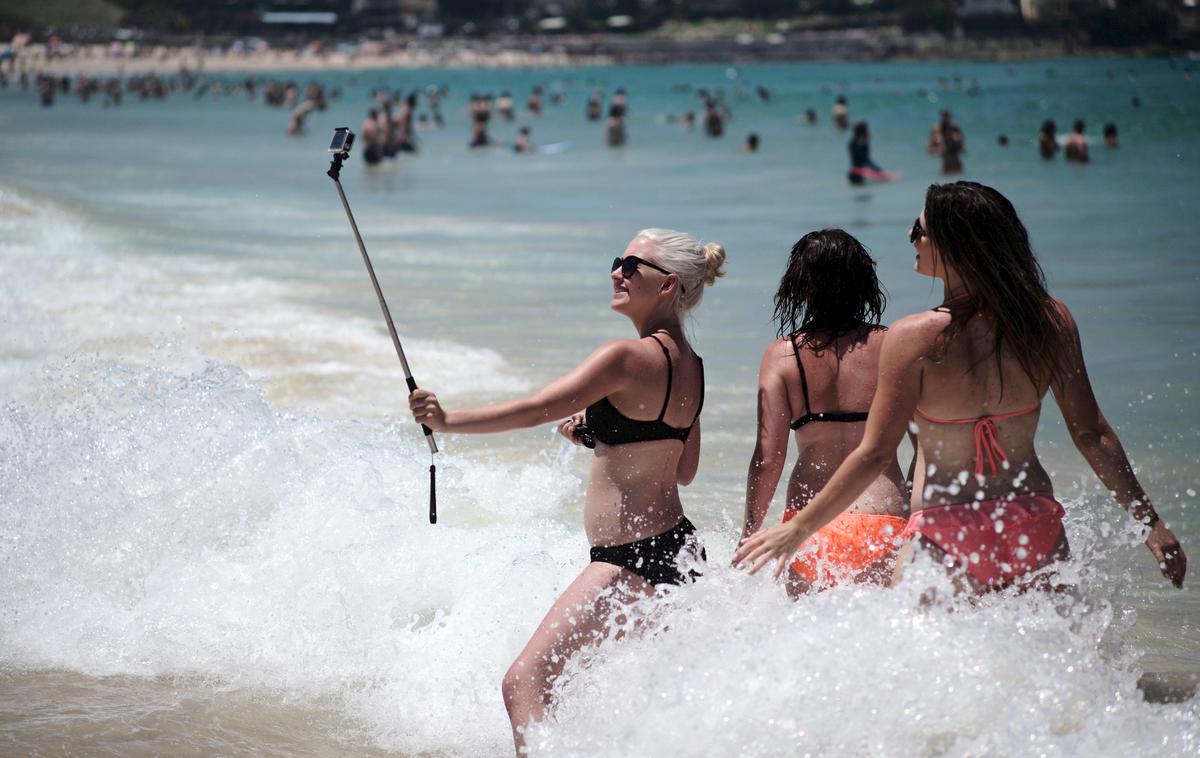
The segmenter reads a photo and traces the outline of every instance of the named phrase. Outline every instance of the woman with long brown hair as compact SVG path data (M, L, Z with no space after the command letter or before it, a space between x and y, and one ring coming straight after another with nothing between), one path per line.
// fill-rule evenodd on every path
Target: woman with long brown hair
M860 242L842 229L829 229L807 233L792 248L774 300L779 337L765 349L759 372L757 441L748 471L743 539L758 530L763 524L785 465L790 437L794 437L800 453L789 477L783 520L788 522L802 510L861 441L878 374L879 355L886 330L879 324L886 300L875 271L875 262ZM894 454L891 461L846 511L813 536L805 550L789 564L788 591L792 595L844 581L884 581L890 574L896 538L904 527L907 514L905 482Z
M802 542L848 507L890 462L910 423L918 428L919 454L910 519L901 537L906 540L896 578L907 559L920 549L954 570L956 589L979 592L1011 586L1031 586L1042 568L1069 555L1060 504L1054 499L1051 480L1035 453L1034 440L1043 397L1052 391L1075 445L1120 505L1147 528L1145 541L1164 575L1179 588L1186 574L1186 558L1174 534L1158 516L1135 475L1116 434L1099 409L1085 367L1077 326L1066 306L1049 295L1026 231L1011 203L995 190L972 181L930 186L923 210L909 233L916 250L916 272L943 280L945 301L935 309L902 318L890 327L881 352L879 380L862 441L808 506L788 523L766 529L746 539L735 554L735 563L750 563L752 574L777 559L776 577Z

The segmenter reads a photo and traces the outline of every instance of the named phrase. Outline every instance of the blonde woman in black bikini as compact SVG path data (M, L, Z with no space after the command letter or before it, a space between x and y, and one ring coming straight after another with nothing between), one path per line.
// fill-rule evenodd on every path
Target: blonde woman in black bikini
M700 416L704 394L704 366L685 338L680 320L700 303L704 288L723 275L724 249L718 244L701 245L682 232L650 228L639 233L612 265L612 309L631 319L638 337L603 344L570 373L526 398L468 410L445 410L434 393L418 389L409 398L415 420L439 432L462 433L499 432L561 420L558 430L574 442L595 445L585 504L585 525L591 548L591 561L556 601L504 677L503 692L518 755L524 746L524 727L545 717L552 685L573 653L605 636L607 623L621 607L654 593L656 586L687 582L695 573L686 566L704 558L691 523L684 515L677 487L691 483L697 469L700 447Z

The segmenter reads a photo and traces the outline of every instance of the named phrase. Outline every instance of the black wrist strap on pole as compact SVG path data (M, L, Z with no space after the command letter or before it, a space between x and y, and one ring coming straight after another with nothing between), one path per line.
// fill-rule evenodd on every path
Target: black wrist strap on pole
M340 183L340 171L347 153L343 152L334 154L327 174L334 182L353 232L379 302L391 338L402 367L410 394L418 388L413 377L384 297L344 192ZM436 497L436 472L433 456L439 451L433 436L433 430L422 423L422 429L431 454L430 479L429 524L437 524Z

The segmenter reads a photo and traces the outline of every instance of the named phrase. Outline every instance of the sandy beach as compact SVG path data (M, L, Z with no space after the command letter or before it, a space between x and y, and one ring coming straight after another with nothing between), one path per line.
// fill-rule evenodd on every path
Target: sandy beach
M114 54L108 45L72 46L69 50L52 53L44 44L26 46L11 65L15 70L25 69L61 75L83 74L101 76L153 73L173 73L185 68L193 72L225 72L322 71L437 68L552 68L566 66L606 65L612 62L611 56L569 54L560 49L540 52L515 49L486 49L454 44L407 48L388 51L316 52L305 49L270 49L252 52L231 52L183 47L157 46L139 49L134 55Z

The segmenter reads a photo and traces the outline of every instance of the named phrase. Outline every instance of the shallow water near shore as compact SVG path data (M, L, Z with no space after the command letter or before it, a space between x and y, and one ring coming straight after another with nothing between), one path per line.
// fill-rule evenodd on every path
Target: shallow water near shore
M939 107L951 107L967 135L966 176L1010 196L1029 228L1052 288L1075 312L1098 397L1159 510L1194 556L1200 555L1197 260L1200 87L1162 60L1096 60L1013 64L826 64L596 68L555 71L416 71L325 74L344 93L297 138L285 137L286 114L238 96L181 96L109 110L68 99L41 110L32 95L0 90L0 127L21 146L0 152L0 647L0 754L492 755L510 750L499 679L542 615L587 560L580 516L587 456L544 429L484 437L444 437L438 462L441 524L425 524L428 455L416 427L404 419L405 387L336 193L324 174L331 127L360 124L370 88L449 84L445 130L420 132L421 152L369 171L355 155L342 179L419 381L453 407L511 397L560 375L603 340L630 335L626 321L608 311L608 264L640 227L672 226L727 245L729 275L709 290L691 328L708 377L700 474L682 496L709 549L708 575L646 611L645 630L608 645L561 683L557 715L531 735L536 755L1025 755L1195 754L1200 748L1200 590L1169 590L1122 513L1097 487L1048 398L1038 447L1066 507L1074 560L1063 570L1078 598L1006 597L919 610L918 589L842 588L791 604L769 581L728 570L752 440L757 362L772 333L769 302L790 244L813 227L844 227L871 247L890 295L889 319L939 302L939 292L915 275L905 234L938 167L922 148ZM467 93L510 88L520 103L534 82L563 91L564 103L532 121L535 143L572 142L563 154L518 156L503 148L467 151ZM1040 161L1031 141L1045 118L1119 124L1121 148L1093 144L1092 164ZM843 81L853 117L870 120L874 159L904 179L861 189L847 187L845 140L827 116ZM725 89L735 116L723 141L685 133L664 117L697 105L676 83ZM609 151L582 109L594 86L630 90L629 147ZM738 152L748 131L763 136L760 154ZM493 119L493 136L510 141L517 127ZM817 127L795 123L805 107L818 109ZM772 88L770 104L752 98L758 83Z

